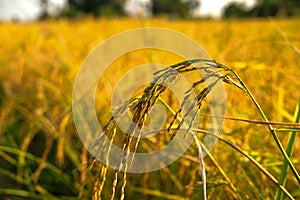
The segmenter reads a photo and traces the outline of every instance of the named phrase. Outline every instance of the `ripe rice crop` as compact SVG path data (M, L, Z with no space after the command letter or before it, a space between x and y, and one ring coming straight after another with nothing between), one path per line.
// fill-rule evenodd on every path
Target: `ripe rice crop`
M299 183L295 171L300 171L299 115L296 107L300 94L299 70L300 50L299 19L279 20L257 20L201 21L169 21L165 19L146 19L142 22L134 19L93 19L88 18L76 21L56 20L25 24L2 23L0 31L1 50L0 59L0 189L0 195L8 199L18 197L44 199L86 199L103 197L102 199L118 198L133 199L139 198L150 199L202 199L204 190L208 199L272 199L289 194L296 199L300 197ZM219 77L225 82L226 98L226 117L221 139L203 160L199 159L200 140L194 143L183 156L169 166L157 171L139 174L117 172L96 162L82 144L76 131L72 117L72 89L77 71L84 59L93 48L109 37L125 30L149 26L169 28L185 34L204 46L215 61L207 61L224 69L235 82L230 82L223 72L224 77ZM151 62L171 66L177 63L187 62L180 57L163 51L149 50L125 54L114 61L99 82L96 99L96 108L100 124L104 126L110 122L111 113L110 106L111 95L106 91L112 91L119 78L132 67ZM180 121L175 117L181 102L174 102L171 94L167 89L160 104L170 105L170 127L166 127L172 134ZM158 148L165 145L164 140L172 138L161 133L158 138L140 143L146 146L137 146L137 151L147 151L148 145ZM291 148L291 163L295 170L284 170L284 158L277 141L283 145L283 149ZM203 118L201 122L204 130L209 121L204 112L208 110L207 105L203 100ZM203 161L206 175L206 190L203 189L204 177L199 167ZM143 113L143 107L135 107L133 103L131 108L133 112ZM121 146L126 139L121 136L113 141ZM210 132L195 131L198 139ZM146 86L132 95L144 94ZM280 187L274 181L285 181L285 185ZM110 131L110 138L114 137L114 131ZM101 88L104 82L106 89ZM130 148L135 149L134 143Z

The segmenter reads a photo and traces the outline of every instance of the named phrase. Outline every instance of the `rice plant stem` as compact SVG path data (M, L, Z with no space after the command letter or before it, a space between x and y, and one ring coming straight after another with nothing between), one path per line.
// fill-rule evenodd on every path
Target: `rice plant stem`
M294 131L292 131L289 136L288 140L287 149L286 147L286 152L290 158L292 155L293 149L295 141L296 136L296 132ZM281 174L279 179L279 183L283 185L284 186L286 182L288 168L288 164L286 160L284 160L283 163L281 170ZM294 122L296 122L296 123L300 121L300 99L299 97L298 102L295 112L294 117ZM277 200L281 200L283 196L282 191L278 190L276 192L275 199Z
M261 172L263 172L273 183L277 185L277 187L281 189L286 195L289 199L294 199L290 193L281 185L279 183L274 176L267 171L264 167L253 158L237 146L228 141L222 137L211 132L199 129L194 129L193 127L192 131L193 131L206 134L209 135L211 135L218 138L220 140L228 145L240 153L247 158L255 165L259 168Z
M274 176L267 171L264 167L253 158L237 146L233 144L224 138L209 131L198 129L192 128L191 131L205 134L210 135L216 137L223 142L231 147L244 156L249 160L264 174L279 188L285 193L288 198L294 200L293 196L280 184L279 183ZM149 134L156 133L160 131L166 131L169 129L165 128L167 129L154 130L150 132L148 132ZM188 128L181 128L178 130L185 130ZM170 130L176 130L178 129L174 128Z
M292 171L299 184L300 184L300 177L296 169L290 159L284 148L279 139L276 132L271 124L267 124L268 127L275 141L281 152L286 160ZM235 71L228 67L216 61L214 61L216 64L228 69L228 70L232 72L242 86L245 90L245 91L252 101L258 110L262 117L266 122L270 122L269 121L265 114L256 100L250 91L238 75Z

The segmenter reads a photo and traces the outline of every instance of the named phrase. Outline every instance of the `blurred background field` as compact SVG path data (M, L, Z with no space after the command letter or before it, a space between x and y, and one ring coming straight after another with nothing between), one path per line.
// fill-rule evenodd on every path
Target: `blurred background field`
M165 17L149 18L105 17L96 18L85 16L70 20L65 18L43 20L38 22L16 23L10 22L0 23L0 181L0 199L84 199L91 199L95 180L98 178L97 169L88 169L92 157L82 145L75 128L72 116L72 90L76 75L83 61L97 45L112 36L126 30L145 27L158 27L171 29L187 35L203 46L212 58L234 69L249 88L270 120L280 122L292 122L294 113L300 94L299 70L300 50L299 18L252 18L242 19L230 18L221 20L207 19L195 19L191 20ZM222 142L218 142L211 153L215 157L215 162L206 157L204 161L206 165L208 199L274 199L276 186L247 159ZM199 160L196 146L194 143L185 155L169 166L158 171L141 174L127 174L126 199L203 199L201 176L198 171ZM225 120L222 136L249 154L278 179L280 175L283 158L266 126ZM99 120L102 125L108 122L111 110L110 105L110 94L106 91L111 91L117 78L133 67L151 62L158 63L168 66L183 61L180 57L164 52L150 50L127 54L120 57L105 74L112 81L104 86L99 84L97 96L97 110ZM255 107L246 94L230 85L226 85L226 116L240 118L262 120ZM300 188L294 175L289 171L287 177L286 188L296 199L300 197ZM292 161L298 171L300 170L300 134L296 134ZM112 173L105 182L102 199L109 199L111 194ZM285 147L288 139L288 132L280 132L277 134ZM232 184L227 183L215 163L222 168ZM120 195L117 191L116 198Z

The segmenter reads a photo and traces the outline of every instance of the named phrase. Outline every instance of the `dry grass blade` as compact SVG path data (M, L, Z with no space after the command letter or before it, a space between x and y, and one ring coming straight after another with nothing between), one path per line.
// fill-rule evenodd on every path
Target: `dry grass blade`
M207 191L206 186L206 176L204 162L202 150L200 143L196 135L194 134L193 133L194 139L195 141L198 149L199 161L199 173L200 173L202 177L203 191L203 199L206 200L207 198L206 189Z
M213 163L215 166L225 179L233 193L231 194L233 195L235 199L241 199L241 198L238 194L238 192L231 180L229 178L221 167L215 159L211 154L208 149L207 149L203 143L200 143L201 146L204 151Z

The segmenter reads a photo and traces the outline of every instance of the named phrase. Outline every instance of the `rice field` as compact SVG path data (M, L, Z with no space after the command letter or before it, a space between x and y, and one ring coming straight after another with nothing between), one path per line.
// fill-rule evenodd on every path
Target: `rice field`
M78 20L70 21L62 19L23 24L4 23L0 24L0 107L0 199L112 199L119 199L123 196L127 199L203 199L203 177L199 171L198 145L194 142L184 155L169 166L156 171L144 173L120 173L116 181L114 169L105 168L98 162L93 162L92 156L83 145L78 135L74 124L72 112L72 93L74 81L83 61L96 46L110 37L123 31L135 28L152 27L168 28L184 34L195 40L207 50L211 58L234 70L255 98L261 109L270 121L279 123L274 123L278 138L285 149L289 147L294 150L290 159L296 171L300 172L300 146L299 125L286 126L286 123L298 123L296 108L300 95L299 69L300 49L299 19L219 20L174 21L165 19L98 19L86 18ZM225 84L226 98L226 117L231 118L225 120L221 137L250 157L278 181L284 176L286 180L284 188L295 199L300 199L300 185L295 174L289 169L285 175L282 169L284 158L268 127L256 106L246 93L232 84ZM204 159L206 175L207 199L280 199L277 186L255 163L228 144L219 140L210 153ZM103 126L110 122L111 112L110 103L114 86L125 73L134 67L147 63L159 63L167 67L184 61L181 57L167 52L148 49L126 54L114 61L98 84L96 99L96 109L99 122ZM166 103L176 110L180 104L172 99L172 95L166 93ZM165 145L159 138L153 138L153 147L158 149ZM121 145L124 137L120 136L115 142ZM205 115L209 108L204 105L201 109ZM202 120L203 128L207 127L208 121ZM101 193L98 186L102 184ZM103 180L104 169L106 178Z

